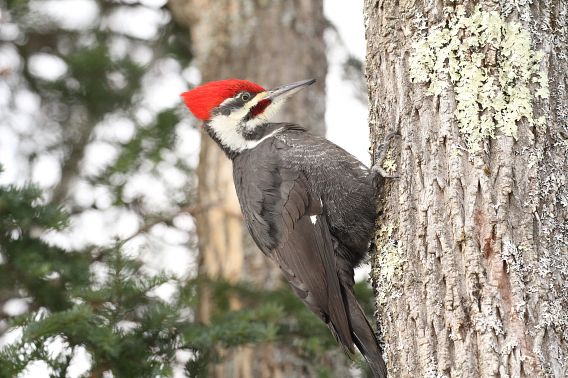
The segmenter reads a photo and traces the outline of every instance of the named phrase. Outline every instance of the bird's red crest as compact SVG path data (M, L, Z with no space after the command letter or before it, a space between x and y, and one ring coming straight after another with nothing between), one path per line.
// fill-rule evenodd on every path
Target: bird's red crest
M248 91L252 93L258 93L266 90L257 84L246 80L230 79L217 81L209 82L181 94L186 105L193 114L201 120L205 120L209 119L211 110L217 107L226 99L234 96L241 91Z

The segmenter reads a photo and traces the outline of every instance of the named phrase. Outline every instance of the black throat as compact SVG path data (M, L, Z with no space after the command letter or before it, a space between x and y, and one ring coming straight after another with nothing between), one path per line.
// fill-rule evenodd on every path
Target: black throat
M280 128L284 127L287 124L281 123L265 123L259 125L252 130L248 130L243 128L241 133L246 140L253 141L259 140L265 137Z

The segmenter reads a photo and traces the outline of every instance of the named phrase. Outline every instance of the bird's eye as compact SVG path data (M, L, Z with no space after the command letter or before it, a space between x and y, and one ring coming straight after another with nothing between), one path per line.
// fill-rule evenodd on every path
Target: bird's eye
M242 92L244 93L241 93L240 97L243 101L247 101L250 100L251 96L251 94L247 92Z

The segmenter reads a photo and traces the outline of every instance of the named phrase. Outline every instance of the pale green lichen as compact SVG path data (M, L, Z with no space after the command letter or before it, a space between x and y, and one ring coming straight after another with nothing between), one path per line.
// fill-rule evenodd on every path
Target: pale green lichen
M533 100L540 98L549 98L548 77L540 68L543 52L532 50L530 33L524 29L520 23L507 21L496 11L489 12L478 9L470 16L466 16L462 7L455 12L449 14L446 21L431 28L430 32L425 38L415 42L409 61L411 80L416 83L429 83L428 93L432 95L441 95L445 89L451 89L455 93L456 107L454 114L460 131L464 136L468 150L473 153L481 149L481 141L488 137L494 137L497 130L508 136L517 137L517 123L524 119L533 125ZM537 126L546 120L540 117ZM530 90L535 87L534 95Z
M396 160L392 158L392 155L390 151L389 151L386 156L383 162L382 167L387 173L392 173L396 172L397 168Z
M382 226L377 235L377 245L382 246L378 248L378 252L376 256L373 275L378 282L381 282L382 288L381 294L376 299L381 303L386 303L389 296L396 295L394 291L397 282L396 278L403 272L404 264L406 262L401 245L392 239L396 226L390 224Z
M400 249L394 241L390 240L384 244L380 252L379 262L380 270L380 277L386 281L391 282L396 275L402 271L402 266L405 261L402 257Z

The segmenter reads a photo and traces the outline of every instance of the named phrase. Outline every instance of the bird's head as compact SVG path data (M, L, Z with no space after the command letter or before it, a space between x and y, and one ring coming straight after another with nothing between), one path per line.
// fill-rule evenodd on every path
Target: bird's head
M268 90L255 83L245 80L230 79L206 83L182 94L185 104L196 117L204 122L205 127L209 133L221 146L227 152L237 152L257 146L259 140L266 136L267 132L272 131L262 126L271 122L272 118L288 98L305 87L314 83L313 79L296 82Z

